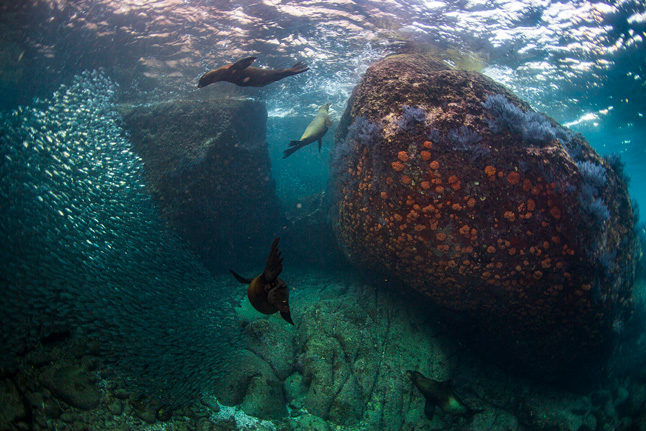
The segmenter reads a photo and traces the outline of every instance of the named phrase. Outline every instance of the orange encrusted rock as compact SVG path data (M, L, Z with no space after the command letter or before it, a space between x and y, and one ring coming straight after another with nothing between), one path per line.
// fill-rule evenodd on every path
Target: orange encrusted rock
M392 167L395 171L399 172L403 170L405 166L404 166L402 162L398 160L392 163Z
M612 342L614 326L631 315L636 246L631 203L624 182L581 136L572 134L552 120L532 111L528 103L480 73L452 70L429 56L403 54L390 56L372 65L353 93L343 118L347 126L361 120L362 130L377 129L366 143L359 135L346 142L345 128L338 127L339 158L331 161L330 186L333 190L332 222L336 237L348 259L360 267L401 281L404 289L414 290L436 304L450 324L453 318L470 320L453 326L476 328L472 343L496 360L537 377L556 379L569 376L566 370L577 371ZM399 127L403 101L423 119L409 127ZM539 143L541 131L553 129L562 139ZM591 172L604 172L603 187L590 179ZM535 140L522 139L534 130ZM520 124L505 124L511 117Z
M510 172L507 176L507 181L511 184L519 184L520 182L520 175L516 172Z

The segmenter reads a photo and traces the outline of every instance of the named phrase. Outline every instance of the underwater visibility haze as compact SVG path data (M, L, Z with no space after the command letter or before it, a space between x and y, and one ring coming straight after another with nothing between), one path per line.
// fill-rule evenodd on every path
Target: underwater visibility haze
M32 0L0 3L0 401L0 429L273 430L646 430L645 225L638 208L646 206L646 5L643 1L415 0L262 1L206 0Z

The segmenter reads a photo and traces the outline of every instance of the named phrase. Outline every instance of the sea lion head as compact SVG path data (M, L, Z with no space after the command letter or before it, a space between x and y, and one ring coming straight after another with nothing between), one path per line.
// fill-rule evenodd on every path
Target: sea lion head
M218 68L202 75L198 83L198 88L202 88L215 82L221 81L223 72L224 72L223 68Z
M289 289L286 283L281 279L277 278L275 282L270 285L267 291L267 302L277 309L278 311L285 312L289 312Z
M421 375L423 377L419 372L410 370L407 370L405 374L415 384Z

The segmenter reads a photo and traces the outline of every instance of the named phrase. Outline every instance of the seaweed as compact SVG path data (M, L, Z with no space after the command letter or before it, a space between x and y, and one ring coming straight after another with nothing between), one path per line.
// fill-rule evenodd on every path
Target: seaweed
M351 184L352 179L348 172L349 164L356 149L362 146L368 149L374 161L381 156L381 148L383 125L368 119L362 115L355 118L355 120L349 127L345 138L338 141L333 150L330 161L330 168L333 173L332 178L336 177L338 178L336 187L332 189L334 194L333 199L337 200L339 197L337 192L345 185ZM379 163L373 163L373 166L379 166ZM377 176L373 174L373 179Z
M612 153L603 157L605 161L609 164L612 169L627 186L630 184L630 178L627 173L625 169L625 164L622 159L620 155L616 153Z
M607 182L606 171L604 167L593 162L587 161L581 162L576 162L577 167L580 173L583 177L584 182L598 188L605 186Z
M442 137L441 132L436 129L430 129L427 135L427 136L429 140L438 142L441 141Z
M426 111L422 108L413 106L413 107L406 105L402 105L402 117L396 121L396 125L400 128L406 131L410 130L419 123L424 123L426 120Z
M610 214L607 206L600 196L601 192L601 188L607 184L606 169L602 166L590 161L576 162L576 165L583 179L583 181L579 189L578 200L582 208L587 214L591 216L595 224L601 224L610 219Z
M504 95L500 94L496 94L492 95L488 95L485 101L481 105L495 118L486 120L494 133L498 133L506 129L517 132L521 132L518 128L525 118L525 113L512 103L508 101Z
M563 146L566 151L574 160L578 160L582 159L583 155L583 150L582 146L576 144L576 142L572 140L569 141L563 142L562 141Z
M524 123L521 125L522 129L521 133L524 141L530 145L540 146L546 143L553 142L556 138L556 132L554 127L550 123L544 115L534 112L530 112L525 115Z
M569 137L566 131L560 131L552 125L548 118L543 114L532 111L525 112L509 101L503 94L496 94L492 95L488 95L486 99L482 104L483 108L493 117L485 120L494 133L499 133L506 129L514 133L521 134L524 143L528 145L539 146L543 146L557 139L568 139Z
M488 155L491 151L487 148L477 144L483 139L477 132L465 126L462 126L458 129L454 129L448 132L447 137L455 151L468 153L470 162L473 162Z
M582 208L586 213L590 215L597 224L601 224L606 221L610 219L610 214L607 206L601 198L590 197L590 195L585 193L580 193L578 196L578 200Z
M465 151L471 149L472 146L476 144L482 140L481 136L477 135L479 134L465 126L462 126L458 129L454 129L449 132L447 136L453 145L454 148L458 150Z
M360 145L364 145L369 148L375 146L374 144L381 141L381 135L383 130L383 126L360 115L349 128L347 137L345 138L357 141Z

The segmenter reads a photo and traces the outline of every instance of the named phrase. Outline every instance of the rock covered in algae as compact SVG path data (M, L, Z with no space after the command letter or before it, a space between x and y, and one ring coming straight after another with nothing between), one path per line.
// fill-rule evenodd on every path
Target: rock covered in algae
M271 172L266 140L267 111L263 103L249 100L216 99L199 101L179 100L123 108L123 119L132 141L134 149L143 159L147 184L166 219L176 232L189 244L191 249L210 270L221 271L243 259L252 262L265 257L267 247L284 221Z
M631 312L636 248L632 209L620 163L613 159L602 159L583 138L534 110L512 93L483 74L453 70L415 53L389 57L371 66L354 91L340 124L331 169L334 199L333 218L336 235L347 257L358 265L397 278L455 315L467 315L477 339L500 361L519 370L543 377L585 363L588 354L604 352Z

